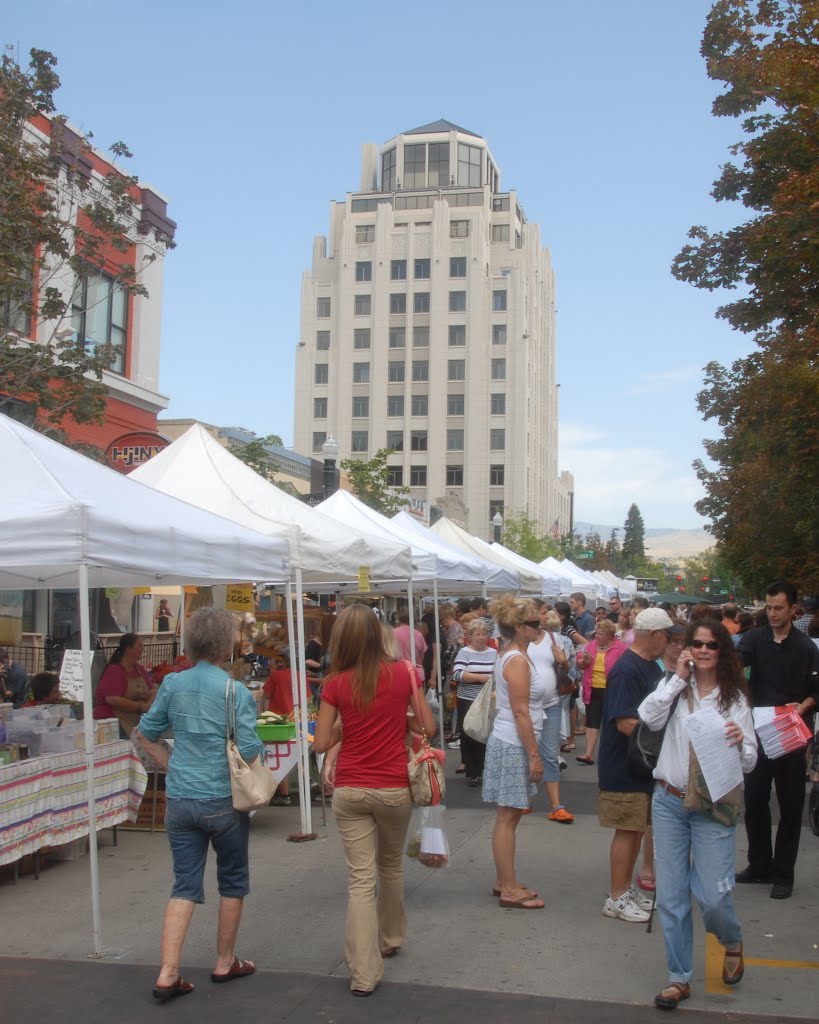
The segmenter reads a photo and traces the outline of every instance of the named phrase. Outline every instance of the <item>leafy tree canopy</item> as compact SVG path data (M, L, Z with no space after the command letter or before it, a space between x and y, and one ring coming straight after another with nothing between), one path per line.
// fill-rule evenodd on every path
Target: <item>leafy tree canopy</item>
M710 77L725 84L724 92L714 101L713 114L740 118L744 139L731 148L735 161L726 163L711 193L719 201L739 201L753 214L748 221L722 233L695 226L671 269L675 276L700 288L737 290L740 294L717 312L736 329L752 335L758 349L726 368L714 361L706 367L705 386L697 398L701 414L721 426L722 438L704 443L713 466L699 460L694 466L707 492L696 508L711 519L710 530L745 584L760 590L771 578L789 576L808 590L819 587L819 377L819 76L819 0L717 0L708 18L701 49Z
M507 514L503 525L502 542L504 546L537 564L549 556L560 556L560 545L547 534L540 534L539 524L528 515L524 510Z
M642 516L636 503L632 503L628 510L623 529L623 540L621 552L623 561L633 574L637 575L636 569L639 562L645 558L645 528Z
M71 327L71 312L85 281L93 289L94 275L106 264L106 253L126 251L134 225L136 179L115 168L104 177L81 173L91 157L91 135L80 137L78 150L75 135L64 130L65 118L55 114L54 95L59 86L55 57L45 50L32 49L27 67L20 66L11 47L6 48L0 61L0 385L6 410L13 412L23 402L32 425L64 440L60 425L67 420L79 423L103 422L107 390L102 377L117 355L117 346L102 344L88 348ZM139 267L119 265L114 285L127 294L147 294L139 279ZM53 128L48 145L32 133L30 122L39 115L50 116ZM111 147L113 162L132 155L120 141Z
M256 437L245 443L234 440L230 442L230 450L233 455L269 482L275 483L275 470L266 447L273 445L281 447L284 442L278 434L270 434L262 437Z
M392 454L392 449L381 449L374 454L370 460L348 459L340 461L340 467L347 472L353 493L366 505L387 516L392 516L406 507L410 492L407 486L392 486L389 481L389 468L387 462L388 456Z

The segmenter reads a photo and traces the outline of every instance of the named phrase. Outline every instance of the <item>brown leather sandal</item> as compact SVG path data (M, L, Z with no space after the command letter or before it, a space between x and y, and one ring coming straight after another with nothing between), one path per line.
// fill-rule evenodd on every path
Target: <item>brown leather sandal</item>
M662 991L655 996L655 1005L659 1008L669 1010L675 1009L678 1003L690 997L690 987L687 983L674 982L670 982Z
M725 950L722 971L722 977L725 984L730 985L736 985L741 981L744 974L744 968L743 947L741 943L737 950Z

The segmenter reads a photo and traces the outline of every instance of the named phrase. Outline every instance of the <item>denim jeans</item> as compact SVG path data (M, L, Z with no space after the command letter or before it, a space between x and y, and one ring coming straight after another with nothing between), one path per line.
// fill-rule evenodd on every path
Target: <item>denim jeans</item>
M693 930L691 896L696 899L706 929L728 948L736 948L741 941L741 928L734 910L732 893L735 883L735 828L718 824L698 813L684 808L682 799L657 786L652 799L652 819L654 839L657 909L663 929L669 981L687 983L693 975Z
M332 806L343 844L348 872L348 904L344 953L351 975L351 989L372 990L383 976L382 951L402 945L406 934L406 920L403 895L403 849L412 808L409 788L369 789L354 787L337 787L333 795Z
M174 882L171 897L199 903L204 903L203 879L209 844L213 845L217 860L218 891L222 897L243 898L249 891L248 845L249 837L249 814L234 810L231 797L214 799L167 799L165 822L173 860Z
M545 717L539 743L539 749L543 765L543 782L556 782L560 780L559 755L562 709L559 702L545 709Z

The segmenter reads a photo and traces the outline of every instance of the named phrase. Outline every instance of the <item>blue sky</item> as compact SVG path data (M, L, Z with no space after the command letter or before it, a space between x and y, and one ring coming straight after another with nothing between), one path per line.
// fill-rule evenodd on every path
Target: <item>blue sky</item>
M131 170L170 198L169 213L178 223L177 247L166 263L160 390L172 398L168 414L293 437L293 356L299 336L300 279L310 264L313 236L329 232L329 202L359 188L361 147L443 116L487 138L502 171L501 188L517 188L528 218L539 223L556 268L558 296L558 376L561 384L560 463L576 476L576 518L597 523L622 523L630 502L637 501L648 527L695 528L703 523L692 507L701 491L691 468L707 432L694 403L707 361L731 362L751 345L712 314L726 296L711 295L674 281L668 270L691 225L729 226L744 212L710 200L709 190L740 131L738 124L709 113L719 85L708 80L698 47L711 0L512 0L504 4L448 0L391 6L364 0L349 5L323 0L302 4L237 0L233 3L146 0L136 7L95 0L3 0L2 37L25 55L32 46L51 50L59 59L58 109L93 134L100 149L123 138L135 153Z

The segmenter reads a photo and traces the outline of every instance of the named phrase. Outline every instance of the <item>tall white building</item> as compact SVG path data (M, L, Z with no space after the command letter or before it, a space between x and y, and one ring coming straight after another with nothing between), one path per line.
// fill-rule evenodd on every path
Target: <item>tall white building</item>
M364 144L360 190L331 205L330 236L314 240L312 270L303 276L300 341L296 361L295 450L317 455L330 434L340 443L340 456L367 459L383 447L395 450L389 458L393 483L409 486L413 497L439 506L474 533L491 540L494 515L525 510L544 530L568 530L570 477L558 475L554 278L549 251L542 247L539 227L527 221L515 191L501 192L500 171L484 138L443 120L402 133L380 147Z

